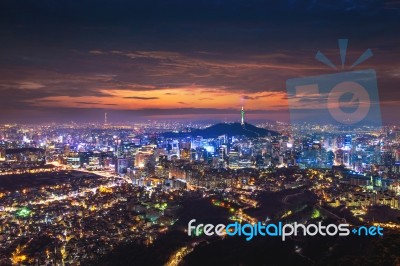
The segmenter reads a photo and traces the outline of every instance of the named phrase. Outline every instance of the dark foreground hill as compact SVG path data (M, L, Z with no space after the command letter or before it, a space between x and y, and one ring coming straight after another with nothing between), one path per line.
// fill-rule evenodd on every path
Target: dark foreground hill
M168 137L173 137L196 136L201 136L205 138L214 138L222 135L237 136L244 136L250 138L260 137L275 136L279 135L278 132L265 129L257 127L253 125L246 123L243 126L239 123L219 123L204 129L192 129L188 132L178 132L180 133L168 132L164 133L163 136Z

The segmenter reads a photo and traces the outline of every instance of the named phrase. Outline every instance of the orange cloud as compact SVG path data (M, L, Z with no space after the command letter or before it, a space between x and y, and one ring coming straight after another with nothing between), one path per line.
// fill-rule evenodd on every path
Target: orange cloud
M243 92L237 92L227 93L223 90L212 88L206 88L199 86L193 86L189 87L163 89L151 91L131 91L116 89L99 90L100 92L109 94L111 97L83 96L79 97L61 96L56 96L46 97L38 101L30 102L33 106L50 107L71 107L100 108L132 110L151 108L176 108L183 104L198 108L215 108L219 109L230 108L236 108L240 105L243 98ZM264 93L256 93L246 94L245 101L246 109L251 110L273 110L286 108L287 104L284 99L285 97L285 92L269 92L268 94ZM81 103L85 103L83 107Z

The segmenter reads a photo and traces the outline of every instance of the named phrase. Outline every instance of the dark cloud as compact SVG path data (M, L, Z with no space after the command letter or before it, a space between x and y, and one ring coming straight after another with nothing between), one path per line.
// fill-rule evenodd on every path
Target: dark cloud
M263 98L265 98L269 97L274 96L274 93L268 93L266 94L265 94L257 96L252 96L244 95L241 97L245 100L255 100Z
M109 104L105 103L91 102L77 101L79 102L74 102L78 104L89 105L102 105L111 106L115 106L118 104Z
M134 96L131 96L127 97L122 97L126 99L130 99L145 100L152 100L159 99L159 97L146 97Z

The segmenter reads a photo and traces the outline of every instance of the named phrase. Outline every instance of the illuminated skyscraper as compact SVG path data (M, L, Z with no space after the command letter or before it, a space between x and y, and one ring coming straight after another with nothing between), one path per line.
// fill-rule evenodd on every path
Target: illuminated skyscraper
M245 112L242 104L241 111L241 123L242 127L244 124L244 120Z

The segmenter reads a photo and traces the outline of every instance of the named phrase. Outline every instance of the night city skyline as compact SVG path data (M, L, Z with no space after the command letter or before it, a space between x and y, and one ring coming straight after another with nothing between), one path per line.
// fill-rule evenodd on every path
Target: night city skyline
M0 266L40 266L124 266L285 265L364 266L400 265L400 14L400 0L304 0L151 0L147 1L107 0L0 0Z
M126 1L86 3L41 1L2 1L0 31L3 37L0 46L0 83L2 111L1 122L102 122L104 112L108 112L110 122L129 122L140 120L237 120L237 110L244 105L250 118L288 122L288 107L285 83L287 79L341 72L341 68L333 70L313 58L320 49L334 64L341 65L336 39L345 38L349 40L345 71L369 47L375 55L354 69L376 69L383 121L387 124L395 123L400 93L398 86L400 80L399 49L399 6L397 1L337 1L334 5L326 1L282 1L275 3L268 1L168 1L132 2Z

